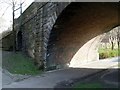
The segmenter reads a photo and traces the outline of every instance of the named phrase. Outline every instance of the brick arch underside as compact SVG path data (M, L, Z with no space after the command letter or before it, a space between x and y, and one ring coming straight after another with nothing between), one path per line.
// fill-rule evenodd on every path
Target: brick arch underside
M47 59L46 57L48 67L53 65L54 66L59 65L63 65L67 63L69 63L79 64L79 62L83 62L86 59L88 59L88 54L89 52L89 57L91 60L95 57L92 57L90 53L95 52L91 50L88 51L92 43L91 42L93 41L97 38L95 37L102 34L110 30L116 26L119 25L118 20L118 3L71 3L64 9L56 21L56 22L54 25L52 30L51 31L49 40L47 48ZM75 56L78 52L79 54L80 55ZM84 45L87 43L91 43L91 44ZM90 41L92 38L93 40L91 41ZM72 60L73 58L74 57L74 60ZM85 48L82 47L85 46ZM94 47L94 44L93 45ZM75 57L76 56L76 58Z

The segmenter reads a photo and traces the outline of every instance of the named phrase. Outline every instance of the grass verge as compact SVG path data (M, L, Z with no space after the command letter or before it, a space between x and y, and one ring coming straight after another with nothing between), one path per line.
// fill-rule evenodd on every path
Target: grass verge
M38 70L34 64L32 59L26 56L19 52L20 53L15 53L10 55L6 55L8 56L2 58L2 67L6 69L11 73L15 74L30 75L36 75L41 73L41 70Z

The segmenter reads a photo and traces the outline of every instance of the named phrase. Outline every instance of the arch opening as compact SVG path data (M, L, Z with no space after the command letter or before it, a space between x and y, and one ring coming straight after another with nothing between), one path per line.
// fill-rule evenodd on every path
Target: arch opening
M119 31L120 26L116 26L118 27L115 27L108 32L104 34L103 35L103 36L98 48L99 55L99 59L103 60L107 58L118 57L119 56L120 42L120 29Z
M17 35L17 50L20 51L22 50L22 31L19 31Z
M55 66L59 66L55 68L60 68L69 63L71 66L75 66L80 63L96 60L98 59L96 50L97 42L101 40L100 35L110 30L114 27L119 25L118 20L118 3L81 3L83 2L76 3L74 2L67 6L63 11L56 21L55 25L54 25L52 30L50 36L48 44L47 55L47 63L48 67L51 65Z

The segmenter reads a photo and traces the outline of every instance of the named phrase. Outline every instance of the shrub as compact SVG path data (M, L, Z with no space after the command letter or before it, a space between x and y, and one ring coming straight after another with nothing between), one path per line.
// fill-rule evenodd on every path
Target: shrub
M99 59L103 59L113 57L119 56L119 54L120 50L116 49L113 50L109 49L99 49Z
M109 57L109 53L107 52L103 52L99 54L99 58L101 59L108 58Z
M109 55L109 57L115 57L116 55L116 53L112 52L110 52Z

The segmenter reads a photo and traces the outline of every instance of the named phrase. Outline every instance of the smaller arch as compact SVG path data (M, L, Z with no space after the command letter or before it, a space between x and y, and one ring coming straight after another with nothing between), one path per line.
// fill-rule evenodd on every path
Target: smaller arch
M20 51L22 50L22 31L19 31L17 35L17 50Z

